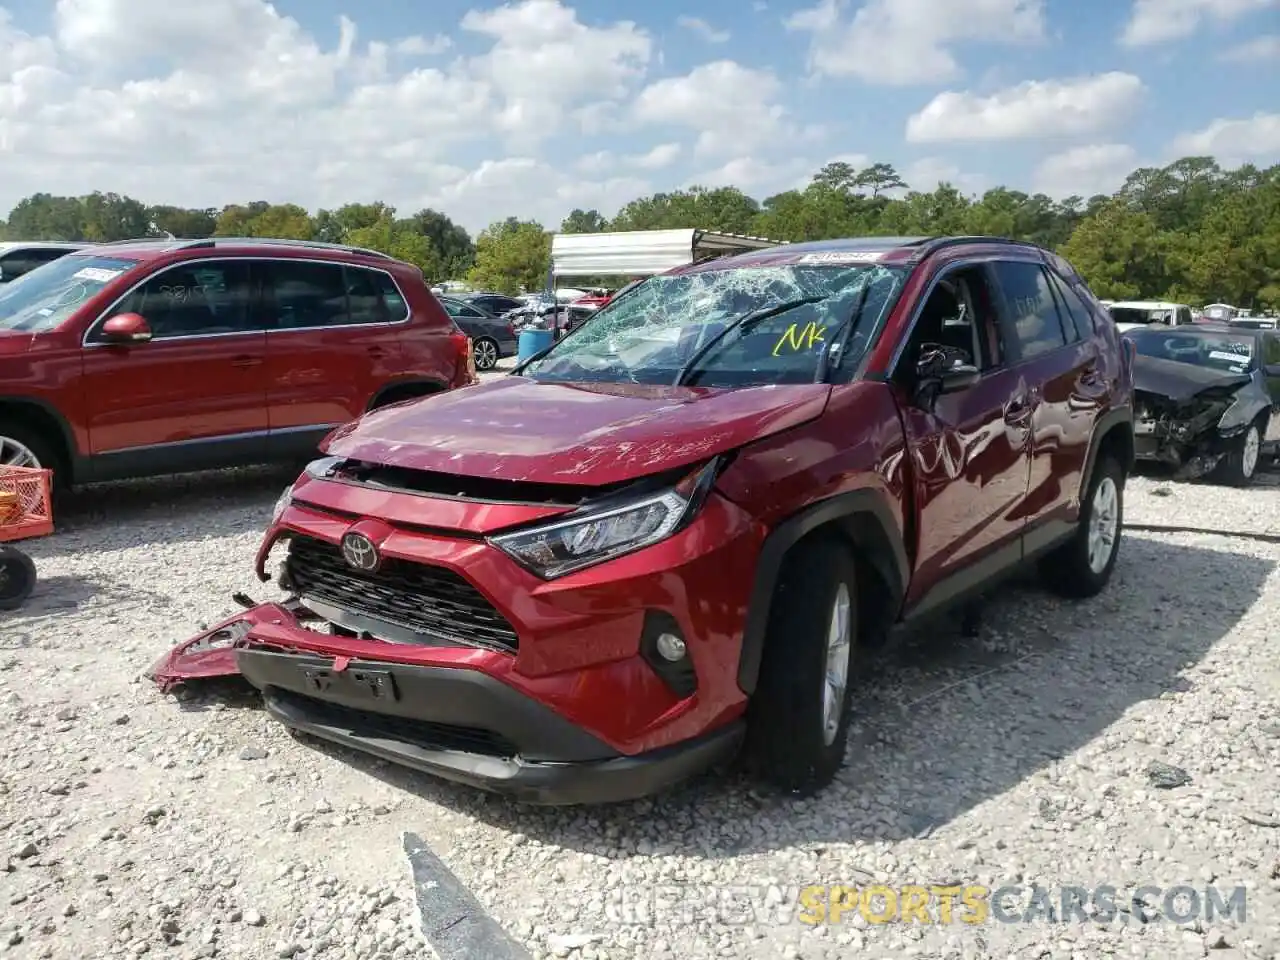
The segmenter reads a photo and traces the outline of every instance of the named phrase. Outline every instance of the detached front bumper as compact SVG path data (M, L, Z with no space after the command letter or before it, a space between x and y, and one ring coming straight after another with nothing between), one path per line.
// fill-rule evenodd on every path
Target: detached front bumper
M658 792L730 757L736 752L743 732L741 721L681 744L632 756L621 755L562 717L497 680L475 670L338 659L249 647L236 651L238 670L262 692L269 715L293 729L455 782L537 804L595 804L628 800Z
M625 755L551 707L477 667L494 655L460 651L452 665L433 665L382 658L410 652L397 645L338 637L308 629L303 623L320 619L298 601L260 604L240 612L171 650L145 672L164 691L194 680L241 676L262 693L267 712L286 727L445 779L534 804L561 805L621 802L657 793L735 756L745 729L741 717L678 743Z

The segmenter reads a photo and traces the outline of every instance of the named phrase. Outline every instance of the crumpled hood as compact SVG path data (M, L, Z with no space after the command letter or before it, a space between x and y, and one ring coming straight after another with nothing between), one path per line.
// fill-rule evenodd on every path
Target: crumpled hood
M539 383L521 376L511 376L373 412L333 433L324 448L330 455L435 472L543 483L605 485L692 464L811 420L824 410L830 391L828 384L810 384L724 389L607 384Z
M1225 390L1241 387L1251 382L1251 375L1219 371L1192 364L1138 355L1134 361L1134 386L1136 390L1166 397L1176 402L1184 402L1209 389L1218 388Z

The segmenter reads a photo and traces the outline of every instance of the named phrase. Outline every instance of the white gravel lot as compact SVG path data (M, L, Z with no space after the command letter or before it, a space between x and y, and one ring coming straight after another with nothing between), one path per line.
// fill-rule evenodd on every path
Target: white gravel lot
M267 596L250 571L261 530L291 471L253 470L99 488L76 495L54 538L29 544L43 579L37 595L19 615L0 615L0 714L11 736L0 762L0 945L15 957L429 958L417 931L402 832L419 833L531 954L593 958L898 958L1280 957L1280 664L1275 651L1280 545L1200 534L1129 533L1109 592L1091 603L1063 604L1029 584L1013 584L992 601L979 639L934 630L865 672L849 765L835 787L802 803L759 792L737 775L709 777L655 800L592 811L526 808L289 736L247 698L219 688L182 699L163 696L136 676L171 645L233 611L232 590ZM1247 919L1182 924L1123 913L1112 923L869 924L855 914L819 927L758 917L634 913L653 889L688 888L874 883L1024 885L1247 887ZM1128 514L1134 521L1280 533L1280 487L1271 482L1246 492L1136 478L1128 489ZM1183 768L1191 783L1171 790L1152 787L1145 769L1153 759Z

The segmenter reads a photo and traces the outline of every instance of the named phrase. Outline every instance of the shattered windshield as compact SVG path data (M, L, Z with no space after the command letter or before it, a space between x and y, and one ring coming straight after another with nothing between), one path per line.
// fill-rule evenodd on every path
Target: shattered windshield
M678 377L686 385L717 387L813 382L825 347L847 334L842 363L846 369L868 348L870 335L900 291L904 270L861 262L853 265L804 264L716 269L688 274L652 277L628 294L614 300L523 372L537 381L576 382L630 382L653 385L673 383ZM845 331L856 310L857 322ZM772 313L758 319L751 315L766 311ZM865 302L857 309L865 288Z
M1138 355L1185 363L1229 373L1244 373L1249 371L1255 355L1253 338L1222 335L1160 333L1153 331L1144 331L1140 335L1132 336Z
M117 277L136 266L135 260L77 255L69 255L40 266L0 288L0 329L37 333L53 329L66 320L81 306Z

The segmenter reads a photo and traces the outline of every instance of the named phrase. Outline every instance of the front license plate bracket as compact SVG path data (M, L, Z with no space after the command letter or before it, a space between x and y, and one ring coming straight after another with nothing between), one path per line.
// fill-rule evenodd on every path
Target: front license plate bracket
M348 669L340 672L323 668L308 668L304 671L305 685L310 692L360 700L394 701L399 699L393 675L390 671L365 669Z

